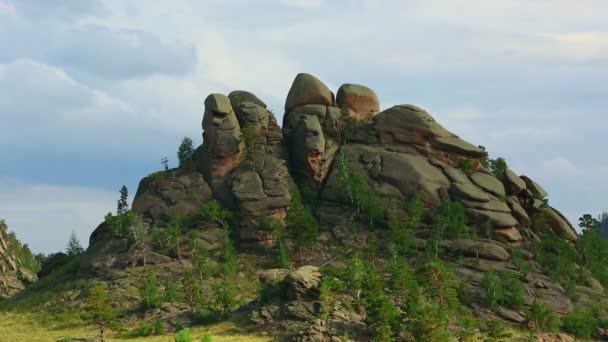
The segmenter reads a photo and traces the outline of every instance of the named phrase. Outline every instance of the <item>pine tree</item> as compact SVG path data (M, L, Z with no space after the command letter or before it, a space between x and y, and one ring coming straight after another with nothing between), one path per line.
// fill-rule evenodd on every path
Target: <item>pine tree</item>
M129 210L128 197L128 188L124 185L123 185L120 190L120 197L117 203L117 215L123 214L127 212Z
M88 296L85 301L85 305L83 317L84 318L98 327L99 331L100 342L105 342L105 331L107 327L116 321L117 313L112 305L114 301L107 290L105 284L101 283L97 283L90 288Z
M78 255L84 251L82 247L75 231L72 231L70 234L68 243L66 249L66 254L69 256L74 256Z
M287 213L286 221L290 231L290 233L295 241L298 249L298 262L302 263L302 249L305 248L311 247L315 240L319 234L318 224L310 208L303 204L300 194L298 193L292 195L292 197L289 209Z
M181 142L180 146L179 146L177 154L179 162L179 166L183 168L187 168L191 166L193 158L194 153L193 140L188 137L184 137Z

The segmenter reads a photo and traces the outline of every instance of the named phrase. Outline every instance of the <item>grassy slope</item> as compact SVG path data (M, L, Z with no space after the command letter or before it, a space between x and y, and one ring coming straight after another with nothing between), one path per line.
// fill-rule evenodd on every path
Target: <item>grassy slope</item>
M78 293L80 288L87 284L87 280L79 279L77 272L80 260L75 259L55 272L31 285L25 290L16 296L0 302L0 342L39 342L56 341L64 338L87 337L96 337L98 332L95 327L82 321L77 310L69 306L70 297ZM225 322L203 327L193 327L192 332L192 341L199 341L206 333L212 336L214 342L229 341L241 342L270 341L271 338L245 331L232 322ZM110 332L107 341L144 341L148 342L161 341L173 341L173 333L160 336L140 337L136 338L126 336L126 333L114 333Z

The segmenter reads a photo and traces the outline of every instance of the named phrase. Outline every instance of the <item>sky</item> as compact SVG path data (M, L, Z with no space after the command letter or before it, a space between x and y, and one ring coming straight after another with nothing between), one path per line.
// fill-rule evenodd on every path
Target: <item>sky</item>
M257 94L281 119L285 98L295 74L303 71L316 75L335 91L342 83L359 83L373 88L379 96L382 110L397 104L414 104L428 110L441 124L471 143L484 145L493 157L503 156L514 171L530 176L547 190L550 202L574 222L584 213L598 214L608 210L608 155L606 151L608 126L608 1L602 0L209 0L136 1L110 0L0 0L0 216L34 252L52 253L63 249L73 229L86 247L90 233L116 205L119 187L125 183L134 195L140 178L161 168L160 158L167 156L173 166L176 162L176 151L182 137L187 136L201 144L203 100L210 93L244 89Z

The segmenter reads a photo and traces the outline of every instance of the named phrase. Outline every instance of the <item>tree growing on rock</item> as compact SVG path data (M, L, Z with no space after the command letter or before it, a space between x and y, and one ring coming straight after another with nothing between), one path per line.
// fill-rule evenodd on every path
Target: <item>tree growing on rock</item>
M191 168L193 161L194 150L193 143L192 139L188 137L184 137L182 140L178 149L177 155L180 168Z
M100 342L105 342L105 332L107 328L117 321L117 311L113 306L114 300L110 295L104 283L98 283L89 288L88 296L85 301L85 306L83 314L83 318L98 327Z
M355 208L358 214L365 216L368 220L370 227L373 228L378 221L383 218L385 214L385 210L376 192L372 189L364 178L355 172L349 166L345 154L340 152L335 161L336 165L335 171L337 175L339 194L342 200Z
M247 125L241 129L240 141L244 143L245 149L245 155L246 159L251 161L252 165L253 171L256 171L255 162L257 151L257 145L260 140L262 136L255 127L251 125Z
M129 238L131 235L131 229L134 223L136 216L129 210L128 197L128 191L127 186L123 185L120 190L120 197L117 203L117 212L114 216L110 211L105 217L105 221L108 225L112 231L113 235L119 238Z
M489 168L495 176L499 180L504 183L506 180L506 171L508 167L505 159L501 157L499 157L495 159L488 159L487 162Z
M145 269L147 266L147 258L152 248L152 239L153 237L151 233L149 224L145 223L140 216L135 216L133 222L131 229L132 245L130 249L130 253L132 261L132 266L135 267L137 263L140 258Z
M67 246L66 247L66 254L69 256L75 256L81 254L84 250L80 243L80 242L77 235L76 234L73 230L70 234Z

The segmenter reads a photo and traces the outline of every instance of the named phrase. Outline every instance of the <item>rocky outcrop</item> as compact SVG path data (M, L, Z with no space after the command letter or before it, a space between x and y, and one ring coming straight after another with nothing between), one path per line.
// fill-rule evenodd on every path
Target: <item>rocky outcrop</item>
M222 94L211 94L205 100L205 109L202 123L203 131L203 143L200 167L207 179L214 181L222 178L240 164L242 160L243 146L240 127L229 98Z
M140 183L132 205L133 210L159 227L164 227L175 213L179 213L183 217L190 217L198 213L202 205L214 197L209 185L204 179L201 173L197 172L190 172L178 169L165 173L159 173L142 179Z

